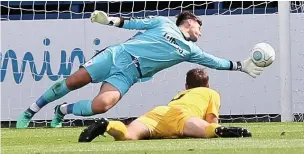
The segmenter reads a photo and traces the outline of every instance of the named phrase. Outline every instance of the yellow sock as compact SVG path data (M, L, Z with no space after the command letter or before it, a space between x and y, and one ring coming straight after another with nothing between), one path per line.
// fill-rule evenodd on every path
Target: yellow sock
M220 125L215 123L213 123L209 124L206 128L206 136L207 138L211 138L216 137L215 133L214 133L216 128L219 127L220 127Z
M114 137L116 141L117 140L126 140L127 138L127 128L125 124L124 124L120 121L109 121L109 125L107 127L107 133Z

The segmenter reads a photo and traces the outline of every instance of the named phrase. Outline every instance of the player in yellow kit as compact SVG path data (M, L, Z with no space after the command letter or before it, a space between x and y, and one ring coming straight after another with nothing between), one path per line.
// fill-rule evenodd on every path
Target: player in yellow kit
M115 140L130 140L149 139L172 138L181 138L186 137L201 138L224 137L251 137L251 133L246 129L239 127L228 127L220 126L218 123L220 104L220 97L217 92L209 88L209 75L202 69L197 68L188 71L186 78L185 91L179 93L171 100L167 106L162 106L156 107L147 113L133 121L132 123L127 126L119 121L109 121L106 119L102 119L97 121L84 130L79 137L79 142L90 142L97 136L106 132L115 138Z

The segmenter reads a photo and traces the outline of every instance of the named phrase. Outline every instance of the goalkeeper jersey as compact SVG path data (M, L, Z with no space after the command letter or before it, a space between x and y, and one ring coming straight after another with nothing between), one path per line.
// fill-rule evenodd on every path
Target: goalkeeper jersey
M128 53L137 58L139 63L143 78L151 77L159 71L185 61L202 65L213 69L226 70L230 69L230 61L228 60L216 57L201 50L194 42L186 40L183 34L173 21L166 17L148 17L150 18L138 19L131 19L123 21L122 28L128 29L145 30L145 31L136 35L125 42L121 44L125 49Z

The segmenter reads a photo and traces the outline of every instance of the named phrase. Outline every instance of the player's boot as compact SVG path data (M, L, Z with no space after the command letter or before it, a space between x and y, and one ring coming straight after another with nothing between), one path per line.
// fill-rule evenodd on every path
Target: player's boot
M99 120L97 120L92 124L82 131L79 137L79 142L90 142L97 137L97 136L102 135L106 132L107 127L109 123L109 121L107 119L103 118Z
M58 105L53 109L55 110L54 114L55 114L51 122L50 126L53 128L58 128L62 127L62 124L64 120L64 116L65 116L60 110L60 106L64 104L66 104L68 103L64 103L60 105Z
M27 110L23 112L19 117L16 124L16 128L20 129L27 128L30 122L30 121L34 114L33 114Z
M222 127L217 127L215 130L215 134L219 137L225 138L242 137L252 137L251 131L250 133L246 128L238 127L230 127L220 126Z
M243 137L252 137L252 133L247 129L244 129L243 132Z

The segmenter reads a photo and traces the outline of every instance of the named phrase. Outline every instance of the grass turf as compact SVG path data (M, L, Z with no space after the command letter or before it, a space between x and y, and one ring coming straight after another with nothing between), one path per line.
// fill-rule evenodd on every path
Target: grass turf
M66 153L73 154L92 153L115 154L129 153L136 154L189 154L199 153L202 154L217 154L222 153L226 154L239 153L254 154L261 153L282 154L291 153L304 154L304 125L303 121L298 123L254 123L222 124L228 126L230 125L247 127L253 134L252 138L234 138L194 139L179 139L128 141L115 141L109 136L96 138L92 143L77 143L78 136L83 128L62 128L56 129L48 128L26 129L22 130L12 129L1 129L1 152L4 154L8 154L17 153L15 154L28 153L36 154L45 153Z

